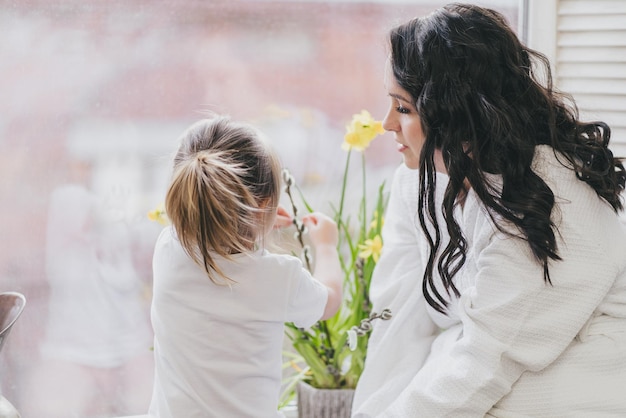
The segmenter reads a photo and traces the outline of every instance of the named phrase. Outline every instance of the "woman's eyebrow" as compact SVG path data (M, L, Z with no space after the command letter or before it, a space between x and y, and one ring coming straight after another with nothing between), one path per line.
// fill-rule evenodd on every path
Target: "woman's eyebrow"
M395 93L389 93L389 96L397 99L406 103L411 104L412 102L403 96L399 94Z

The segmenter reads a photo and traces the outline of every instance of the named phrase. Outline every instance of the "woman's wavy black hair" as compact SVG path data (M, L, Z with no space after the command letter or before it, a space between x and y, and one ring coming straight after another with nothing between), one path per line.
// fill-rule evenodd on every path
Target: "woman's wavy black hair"
M552 190L531 168L535 147L542 144L550 146L573 166L579 179L588 184L617 211L623 207L619 195L624 188L625 176L623 164L608 148L610 129L604 122L580 122L577 108L572 98L553 89L549 63L545 56L524 46L499 12L467 4L450 4L425 17L414 19L390 31L391 67L397 83L413 97L426 137L420 161L419 219L430 245L430 257L424 274L423 291L429 305L444 313L448 301L437 291L432 274L436 266L447 293L459 294L452 280L466 260L467 242L452 214L459 196L465 196L464 182L468 182L502 232L525 239L538 262L543 265L544 280L551 284L548 266L550 260L560 260L555 237L557 226L550 220L555 201ZM440 148L449 176L449 183L445 191L442 210L450 240L443 250L434 200L435 179L434 154ZM490 174L501 176L502 184L497 185L490 181Z

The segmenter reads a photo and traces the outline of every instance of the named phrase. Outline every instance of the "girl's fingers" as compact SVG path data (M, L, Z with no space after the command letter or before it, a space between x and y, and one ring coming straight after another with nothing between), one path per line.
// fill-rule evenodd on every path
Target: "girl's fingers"
M280 205L277 209L276 215L274 223L274 227L275 229L288 227L293 224L293 220L290 214L281 206Z
M313 214L308 214L304 216L303 216L302 220L305 225L317 225L318 223L318 218L315 214L311 213Z
M281 216L277 216L275 219L274 226L275 229L279 228L283 228L291 226L293 223L292 219L288 217Z
M287 211L284 207L279 205L277 208L277 214L279 217L281 216L289 218L291 218L290 214Z

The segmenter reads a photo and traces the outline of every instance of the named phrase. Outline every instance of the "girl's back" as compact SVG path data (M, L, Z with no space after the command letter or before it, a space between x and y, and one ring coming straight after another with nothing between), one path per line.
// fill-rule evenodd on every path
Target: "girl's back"
M154 397L151 413L161 417L201 416L274 417L281 416L277 410L281 378L283 327L285 321L293 321L308 327L321 317L326 301L326 290L321 284L307 277L300 261L294 257L270 254L263 250L247 254L235 255L232 261L217 257L216 261L223 272L236 282L229 286L220 285L208 280L203 269L191 261L180 245L172 228L166 228L159 237L154 254L154 289L152 319L155 335L155 349L157 357L156 386L162 393Z

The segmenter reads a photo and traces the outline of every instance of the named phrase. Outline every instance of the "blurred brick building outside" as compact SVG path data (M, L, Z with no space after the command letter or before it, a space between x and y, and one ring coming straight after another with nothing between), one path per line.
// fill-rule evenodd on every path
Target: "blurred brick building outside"
M0 93L0 188L1 210L0 291L15 290L27 295L27 307L0 357L0 383L3 392L18 408L37 399L26 399L24 377L34 366L45 322L48 293L44 267L47 210L51 191L63 183L80 182L103 195L119 189L126 198L119 206L136 227L135 261L149 289L151 248L158 226L145 220L145 214L162 200L171 156L179 133L206 110L257 123L272 138L286 166L291 166L303 184L331 183L340 176L345 156L340 149L345 124L363 108L381 120L387 108L383 79L387 30L397 23L432 10L435 2L399 3L275 1L79 1L81 0L0 2ZM400 161L389 134L374 142L365 154L375 179L386 177ZM515 9L507 14L515 22ZM148 316L149 294L145 302Z

